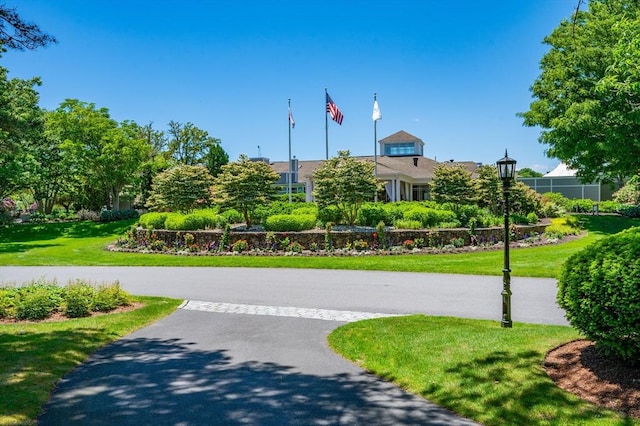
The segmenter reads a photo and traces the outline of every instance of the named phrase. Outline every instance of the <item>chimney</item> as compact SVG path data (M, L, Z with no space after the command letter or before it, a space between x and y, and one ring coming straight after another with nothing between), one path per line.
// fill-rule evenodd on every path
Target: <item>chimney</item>
M413 159L413 163L416 168L418 166L418 162L419 158L418 157L414 157Z

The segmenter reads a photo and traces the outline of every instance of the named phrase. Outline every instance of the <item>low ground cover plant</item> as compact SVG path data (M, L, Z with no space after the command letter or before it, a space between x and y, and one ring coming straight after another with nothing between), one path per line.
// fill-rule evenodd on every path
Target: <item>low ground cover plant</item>
M0 319L20 321L24 320L37 321L46 319L55 313L59 313L69 318L88 316L93 312L108 312L120 307L129 305L132 297L121 288L118 282L97 285L93 283L79 280L69 283L64 287L59 286L55 280L49 281L42 279L20 286L6 286L0 288Z

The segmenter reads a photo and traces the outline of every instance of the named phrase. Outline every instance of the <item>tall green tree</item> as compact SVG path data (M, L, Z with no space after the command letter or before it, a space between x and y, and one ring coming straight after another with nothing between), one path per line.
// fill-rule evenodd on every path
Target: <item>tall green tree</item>
M25 80L16 78L8 79L8 70L0 65L0 198L9 195L15 191L28 187L33 180L33 175L37 169L37 162L34 158L33 150L42 137L44 120L42 110L38 107L39 97L35 87L40 85L40 80L36 78Z
M640 169L640 45L640 2L636 0L589 0L587 11L578 10L571 20L565 20L543 41L551 47L541 60L541 73L531 88L533 99L529 111L520 114L526 126L539 126L542 130L538 141L548 146L547 156L565 161L585 182L600 179L615 181L637 174Z
M434 200L440 203L452 203L456 213L461 205L471 204L475 203L477 199L471 173L461 165L457 164L452 165L448 164L440 164L435 168L431 186L431 195Z
M118 211L120 193L124 187L135 182L140 167L149 156L149 148L135 123L127 122L119 124L110 117L108 108L96 108L95 104L88 103L73 99L67 99L52 113L50 119L50 135L61 142L60 146L66 156L70 170L70 179L75 179L76 185L74 190L76 202L82 206L96 210L105 204Z
M213 178L204 166L195 166L180 164L158 174L153 180L153 189L146 205L153 210L165 210L176 211L187 213L198 207L205 207L209 205L211 201L211 187L213 184Z
M525 167L517 171L517 173L518 177L529 178L541 177L544 175L543 174L534 170L530 168Z
M377 191L382 190L382 183L375 178L374 171L375 165L370 162L351 157L349 151L339 151L337 156L322 163L313 173L313 179L315 188L313 193L320 209L334 205L349 225L354 225L357 219L359 211L364 202L373 200Z
M191 123L182 124L171 120L169 124L168 136L169 134L168 148L169 154L177 163L191 165L206 165L214 176L218 174L222 165L228 163L228 156L221 146L221 140L212 137L204 130L200 129Z
M274 185L280 177L269 165L261 161L252 161L245 155L241 155L238 160L222 166L221 171L214 181L214 201L236 209L242 213L247 227L252 227L255 210L258 206L269 203L273 198L277 191Z

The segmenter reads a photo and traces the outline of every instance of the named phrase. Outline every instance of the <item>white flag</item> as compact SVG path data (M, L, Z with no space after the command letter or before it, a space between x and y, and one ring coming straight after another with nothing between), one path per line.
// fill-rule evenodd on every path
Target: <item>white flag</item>
M373 111L372 117L373 121L376 121L381 119L382 118L380 110L378 104L377 100L374 100Z

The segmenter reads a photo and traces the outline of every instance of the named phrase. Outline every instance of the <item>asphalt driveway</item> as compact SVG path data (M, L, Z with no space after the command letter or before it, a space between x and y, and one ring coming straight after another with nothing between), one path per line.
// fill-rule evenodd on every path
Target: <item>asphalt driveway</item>
M43 425L68 424L159 424L184 425L209 424L400 424L443 425L472 423L371 375L333 353L326 345L326 334L346 321L373 314L397 314L420 313L500 320L502 278L385 272L203 268L10 268L1 269L0 281L22 282L43 276L57 279L63 284L67 279L83 278L110 282L117 279L126 290L134 294L171 296L191 301L173 314L102 349L60 382L38 423ZM514 277L513 282L513 321L566 324L562 313L555 305L555 284L553 280L525 279Z

